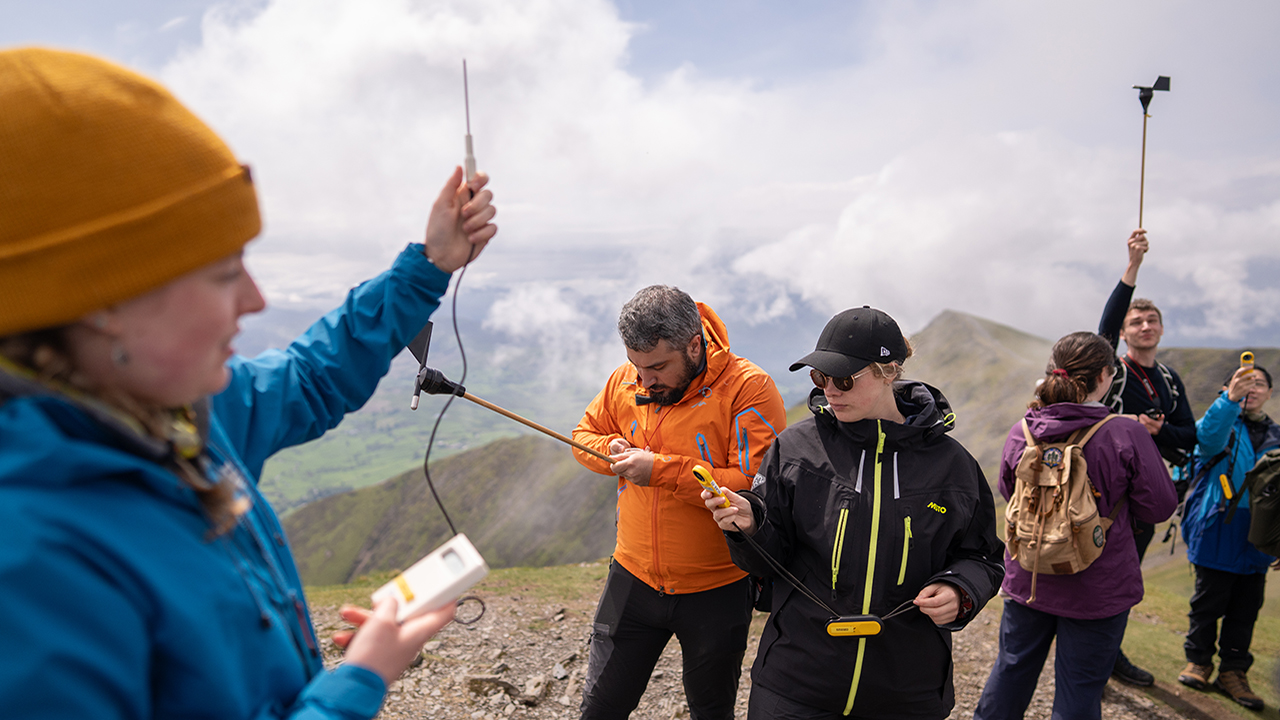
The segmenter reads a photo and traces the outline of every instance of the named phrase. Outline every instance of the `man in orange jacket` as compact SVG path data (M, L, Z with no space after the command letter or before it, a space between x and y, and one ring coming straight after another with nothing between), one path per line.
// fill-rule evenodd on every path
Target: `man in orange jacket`
M768 446L785 425L785 406L770 376L756 365L731 353L725 327L714 311L673 286L653 286L642 289L624 306L617 325L630 361L615 370L574 431L574 440L613 457L612 465L575 449L576 459L592 471L618 476L617 545L594 623L582 707L583 719L626 718L638 704L654 666L673 633L680 641L684 664L684 686L693 720L732 719L753 602L751 580L731 562L724 537L705 507L692 468L699 463L710 470L719 485L733 490L748 489Z

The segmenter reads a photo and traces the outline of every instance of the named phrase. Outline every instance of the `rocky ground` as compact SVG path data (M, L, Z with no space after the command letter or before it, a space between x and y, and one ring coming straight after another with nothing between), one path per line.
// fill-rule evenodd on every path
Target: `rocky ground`
M549 604L513 594L499 595L485 594L486 614L474 625L451 624L426 646L420 665L409 670L390 689L380 718L499 720L503 718L577 718L595 595ZM954 651L957 704L951 718L970 717L996 654L998 618L986 611L964 631L955 636ZM680 682L680 656L678 643L672 640L659 663L633 719L660 720L689 717ZM1142 692L1112 681L1104 696L1102 716L1111 720L1169 720L1185 717ZM334 607L316 606L312 611L330 664L340 661L339 650L326 638L345 626ZM1053 696L1051 656L1026 718L1049 718ZM745 717L750 681L749 672L765 616L758 615L753 625L738 700L738 717Z

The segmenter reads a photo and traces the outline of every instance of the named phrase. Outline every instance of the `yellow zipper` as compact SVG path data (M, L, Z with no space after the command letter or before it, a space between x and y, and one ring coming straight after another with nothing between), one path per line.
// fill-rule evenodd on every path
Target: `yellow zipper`
M877 418L877 432L878 436L874 467L873 510L869 549L862 607L862 614L869 614L870 610L879 532L879 524L881 509L881 482L882 470L881 457L886 437L883 432L881 421ZM847 716L851 711L855 701L864 659L866 638L862 636L859 640L854 672L846 705L841 713Z
M905 516L904 521L905 536L903 544L902 559L899 576L898 575L897 585L901 586L904 582L908 559L910 544L912 539L911 520L910 516Z
M840 511L832 555L831 576L831 584L833 597L835 593L839 569L841 561L843 544L848 513L848 508L842 508Z

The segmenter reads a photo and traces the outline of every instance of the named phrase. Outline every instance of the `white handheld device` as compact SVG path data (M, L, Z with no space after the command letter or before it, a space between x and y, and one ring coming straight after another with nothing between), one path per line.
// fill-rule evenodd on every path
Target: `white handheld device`
M400 623L421 613L441 608L456 600L468 589L487 575L489 570L483 558L463 534L458 534L373 593L372 600L376 603L386 597L394 597L399 603L396 619Z

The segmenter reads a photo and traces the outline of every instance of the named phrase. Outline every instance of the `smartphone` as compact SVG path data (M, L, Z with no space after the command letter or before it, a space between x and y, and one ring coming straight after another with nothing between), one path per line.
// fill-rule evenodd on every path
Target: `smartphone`
M705 489L722 498L723 502L721 506L726 508L732 505L725 495L723 490L717 484L707 469L700 465L695 465L693 469L693 474L701 486Z

